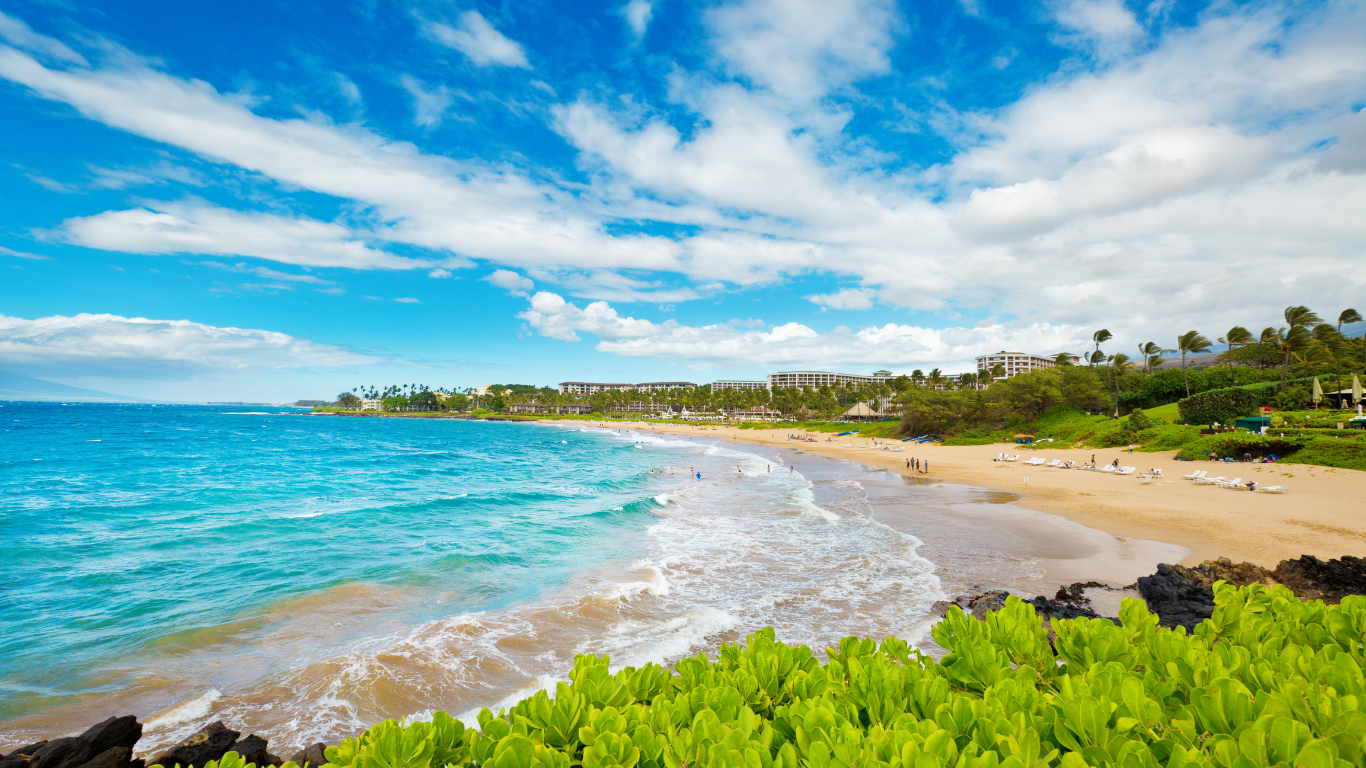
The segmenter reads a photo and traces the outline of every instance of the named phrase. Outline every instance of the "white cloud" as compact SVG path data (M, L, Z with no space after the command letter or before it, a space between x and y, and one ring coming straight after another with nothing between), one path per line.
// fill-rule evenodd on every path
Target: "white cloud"
M369 247L347 228L333 223L261 213L245 213L197 202L155 204L155 207L115 211L65 220L57 234L71 243L96 249L148 254L186 253L247 256L303 266L340 267L355 269L411 269L431 266L430 262L403 258Z
M630 0L620 8L619 12L637 39L643 38L653 15L653 7L650 0Z
M890 70L889 50L892 45L892 35L902 25L893 3L886 0L744 0L713 8L705 14L715 47L733 71L785 98L804 99L819 97L831 89Z
M60 41L34 32L24 21L0 11L0 37L15 47L35 53L51 59L85 66L89 63L85 58Z
M70 317L51 316L31 320L0 315L0 362L46 370L72 370L86 376L131 374L141 378L188 375L207 370L267 371L354 368L393 361L388 358L361 353L346 347L323 344L277 332L207 325L186 320L160 320L85 313Z
M428 277L436 279L442 279L449 278L453 275L449 270L442 268L436 268L428 272Z
M6 247L0 246L0 255L4 255L19 258L33 260L50 260L50 257L31 253L13 250Z
M1111 46L1124 43L1142 31L1132 12L1119 0L1063 0L1056 9L1056 17L1059 22L1087 38L1104 46Z
M433 127L439 124L444 115L450 108L453 98L449 89L444 84L428 90L423 82L414 76L405 73L400 76L400 84L412 96L414 108L414 123L421 127Z
M528 296L534 285L531 280L513 271L499 269L481 279L507 291L513 296Z
M620 315L607 302L595 302L582 309L553 293L541 292L531 298L531 308L517 316L544 336L565 341L580 341L579 332L591 333L600 339L595 349L620 356L679 360L696 367L760 365L818 367L861 366L937 366L970 370L972 359L994 345L1055 352L1071 346L1080 349L1089 332L1075 326L1024 322L983 324L972 328L959 327L936 329L890 323L853 331L842 326L824 334L795 321L767 329L761 324L735 322L703 326L684 326L672 321L661 324Z
M395 298L394 301L399 303L412 304L420 303L419 299L408 297L403 297L399 298Z
M244 263L226 264L210 261L200 262L201 265L238 273L251 274L268 279L292 282L299 282L317 285L332 285L335 283L311 275L291 273L287 273L261 266L252 267Z
M830 294L818 294L806 296L808 300L822 307L822 312L826 309L859 310L871 309L877 292L865 288L855 289L846 288Z
M645 337L657 333L668 325L659 326L649 321L620 316L606 301L593 302L581 309L556 294L542 291L535 294L530 298L530 309L516 315L544 336L565 341L579 341L576 331L587 331L603 339L628 339Z
M333 77L335 85L338 91L347 102L353 107L357 107L361 106L363 102L362 95L359 88L355 82L345 75L339 72L334 72Z
M495 64L531 69L531 66L521 45L498 32L478 11L471 10L461 13L459 25L454 27L438 22L425 23L425 31L442 45L462 51L475 65L484 66Z

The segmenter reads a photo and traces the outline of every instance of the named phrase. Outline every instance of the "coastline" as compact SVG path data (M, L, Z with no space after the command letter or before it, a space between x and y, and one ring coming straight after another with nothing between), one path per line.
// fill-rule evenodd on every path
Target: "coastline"
M900 452L876 450L868 439L842 437L827 443L821 433L815 443L788 440L786 430L639 422L562 421L552 423L707 436L731 442L790 448L813 455L846 460L923 479L955 482L1011 494L1010 502L1023 508L1056 515L1123 540L1145 540L1177 545L1191 551L1179 564L1192 565L1221 556L1273 569L1280 561L1308 554L1326 558L1366 554L1366 521L1359 513L1366 496L1366 473L1309 465L1215 464L1174 461L1175 451L1127 454L1118 449L1083 450L1051 448L1035 451L1016 445L949 446L892 443ZM1052 469L991 461L999 452L1019 453L1022 461L1036 455L1082 463L1094 457L1104 465L1118 458L1122 465L1162 469L1168 479L1143 486L1136 476L1114 476L1098 472ZM1232 491L1179 479L1182 473L1204 467L1261 484L1290 486L1288 493L1279 495ZM904 464L911 457L929 462L929 474L910 474Z

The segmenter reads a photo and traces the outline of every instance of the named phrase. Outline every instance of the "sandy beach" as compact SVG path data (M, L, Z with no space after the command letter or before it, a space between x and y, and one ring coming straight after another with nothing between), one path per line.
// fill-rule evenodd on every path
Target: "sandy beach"
M1007 492L1017 506L1053 514L1119 538L1158 541L1185 547L1192 553L1180 562L1190 565L1221 556L1273 568L1282 560L1308 554L1324 558L1366 554L1366 473L1311 465L1242 464L1174 461L1175 452L1129 453L1117 449L1077 450L1047 448L1036 452L1016 445L952 446L890 443L902 452L878 450L888 442L851 438L812 433L819 443L788 440L789 430L614 422L591 422L600 427L619 428L624 426L663 433L702 435L737 442L796 449L814 455L851 460L869 467ZM1162 469L1167 479L1143 485L1137 476L1115 476L1094 471L1052 469L1019 463L1035 456L1084 463L1095 459L1103 466L1119 459L1122 466ZM1211 475L1257 481L1261 485L1287 485L1287 493L1278 495L1228 490L1209 485L1196 485L1179 477L1198 469L1209 469ZM929 474L915 474L905 467L911 457L929 462ZM991 460L1003 451L1020 454L1020 462L1006 463Z

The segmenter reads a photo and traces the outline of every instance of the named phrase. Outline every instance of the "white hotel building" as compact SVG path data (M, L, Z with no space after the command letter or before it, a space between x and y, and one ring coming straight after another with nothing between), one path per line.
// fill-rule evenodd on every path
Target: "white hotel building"
M976 358L978 374L989 373L992 368L999 364L1004 367L1004 376L993 377L993 381L1013 377L1019 374L1054 368L1056 364L1055 356L1051 357L1019 352L999 351L1001 352L980 356ZM1073 364L1079 363L1082 359L1076 355L1069 355Z
M719 381L713 381L710 385L711 391L715 392L728 389L733 390L767 390L769 385L767 381L731 380L721 380Z
M824 386L833 386L841 384L867 385L872 384L885 384L894 378L891 372L883 370L867 376L862 375L816 371L791 371L768 374L768 389L809 387L815 389Z

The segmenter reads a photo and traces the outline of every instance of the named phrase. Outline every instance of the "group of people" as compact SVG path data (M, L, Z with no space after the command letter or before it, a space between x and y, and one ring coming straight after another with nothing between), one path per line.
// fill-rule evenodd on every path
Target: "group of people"
M928 473L928 461L923 461L913 458L907 459L906 466L907 469L916 471L918 473L924 474Z

